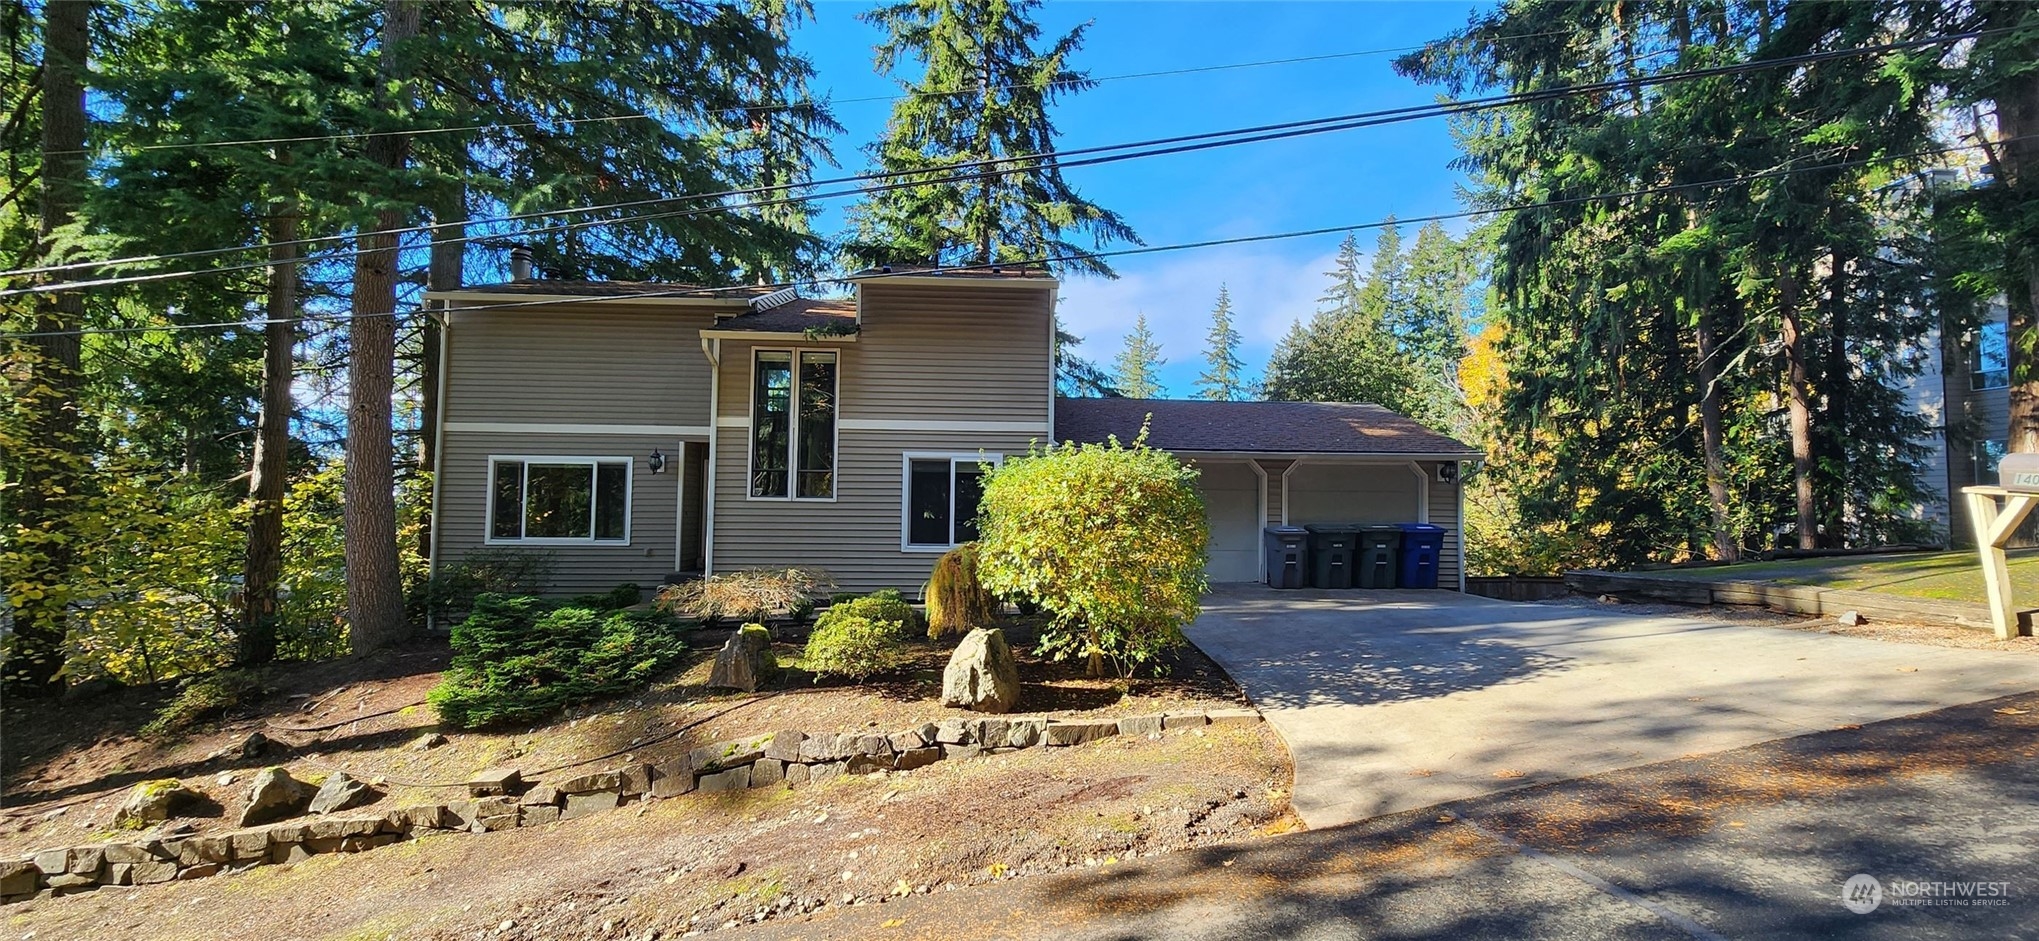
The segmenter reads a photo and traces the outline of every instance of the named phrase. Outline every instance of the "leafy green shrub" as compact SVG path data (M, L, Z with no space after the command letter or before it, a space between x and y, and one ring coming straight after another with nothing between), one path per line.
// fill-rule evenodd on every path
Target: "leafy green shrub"
M442 720L463 729L539 719L571 704L636 691L662 669L676 662L686 649L677 624L665 616L645 612L605 611L576 606L554 607L536 597L487 594L476 598L471 615L452 631L453 659L441 682L427 697Z
M176 696L159 711L155 718L138 731L143 738L158 740L173 738L190 731L201 723L220 717L229 709L258 700L268 693L260 676L252 671L228 670L192 678Z
M457 561L441 565L436 573L421 586L418 602L435 618L447 621L467 617L481 595L537 595L546 589L551 573L552 557L546 553L510 547L489 547L470 551Z
M862 596L851 596L834 604L820 615L815 624L817 631L835 620L847 617L863 617L873 620L899 623L903 632L917 633L925 628L925 620L919 611L904 599L897 589L885 589Z
M996 615L998 604L996 598L978 580L979 549L976 543L966 543L944 554L936 563L924 593L926 599L928 636L931 641L950 634L963 634L974 628L990 624Z
M985 587L1003 596L1033 598L1052 619L1039 638L1041 649L1053 657L1086 656L1093 675L1101 675L1106 658L1115 662L1122 674L1183 642L1180 628L1199 613L1208 536L1204 505L1194 483L1197 474L1168 453L1145 446L1145 429L1130 447L1117 442L1040 448L992 469L985 481L981 506L978 575Z
M835 587L833 579L825 570L805 568L745 570L709 577L665 588L658 597L659 608L703 619L734 619L746 621L761 621L774 617L803 617L812 610L816 598L827 596Z
M804 653L803 665L818 676L833 674L862 679L897 667L904 657L903 624L897 620L881 620L858 614L845 613L817 621Z
M603 611L618 610L634 606L641 601L642 589L635 583L624 583L606 593L578 595L569 599L565 604Z

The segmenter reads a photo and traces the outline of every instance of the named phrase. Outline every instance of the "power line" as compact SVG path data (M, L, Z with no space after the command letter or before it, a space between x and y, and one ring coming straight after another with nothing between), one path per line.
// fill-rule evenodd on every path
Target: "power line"
M1479 217L1743 184L1805 173L1827 171L1938 156L2039 137L2035 134L1981 144L1964 145L1793 168L1785 167L1748 175L1497 207L1404 217L1283 232L1054 256L993 264L952 265L848 276L804 279L754 287L776 289L825 286L861 281L1042 266L1091 259L1122 257L1275 241ZM210 329L259 327L269 323L336 324L361 319L400 316L394 312L302 317L254 321L248 320L195 324L175 324L0 334L0 340L61 336L111 335ZM730 288L686 287L624 295L576 296L458 306L460 312L525 309L566 305L700 296L728 292Z
M896 183L821 194L715 205L695 210L648 214L551 225L522 234L534 235L860 195L912 186L935 185L1027 172L1026 161L1054 161L1058 167L1077 167L1353 129L1680 82L1958 42L2006 30L1995 29L1814 53L1553 89L1350 114L1068 150L965 161L937 171L878 172L800 183L797 188L908 177ZM303 247L351 238L429 232L456 226L482 226L554 216L715 199L796 189L774 185L533 212L460 223L438 223L334 236L0 271L6 277L254 252L280 247ZM265 268L272 263L267 260L202 269L122 276L0 290L1 297L160 281ZM501 233L437 240L457 244L505 238ZM981 172L913 180L916 174L973 170ZM1110 152L1143 147L1162 149L1114 155ZM1090 154L1107 155L1072 161L1063 158ZM329 257L352 257L360 249ZM1197 146L1171 146L1193 142ZM999 164L1016 164L1001 170Z

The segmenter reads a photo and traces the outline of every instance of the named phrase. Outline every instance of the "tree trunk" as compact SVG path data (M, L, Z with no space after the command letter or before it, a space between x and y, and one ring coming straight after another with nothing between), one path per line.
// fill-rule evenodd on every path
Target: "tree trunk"
M1831 254L1832 271L1829 275L1829 329L1822 387L1825 404L1823 416L1824 433L1820 439L1823 453L1822 476L1825 482L1824 527L1821 543L1825 548L1841 548L1845 544L1847 503L1850 492L1847 479L1850 398L1853 385L1852 366L1847 353L1847 336L1850 328L1847 307L1847 259L1838 252Z
M344 518L346 585L351 644L357 654L400 643L409 633L404 611L395 515L392 398L394 384L396 280L400 238L392 233L359 236L352 290ZM381 67L386 87L402 81L406 72L396 65L404 44L418 33L419 7L401 0L386 0ZM400 132L370 136L364 151L372 164L393 172L404 165L408 142ZM406 218L401 209L378 210L372 226L383 233L403 225Z
M1697 378L1700 385L1699 404L1702 446L1711 522L1713 552L1717 561L1730 562L1739 561L1739 547L1729 514L1729 495L1723 448L1724 438L1720 382L1719 345L1711 320L1711 311L1701 310L1694 330L1697 350Z
M76 551L62 538L81 491L86 460L78 398L84 295L76 290L36 295L33 354L20 396L29 418L29 445L18 454L16 514L24 557L18 578L34 592L14 591L14 640L5 676L8 691L31 696L59 692ZM88 53L90 4L81 0L54 0L45 6L44 64L41 76L42 122L38 255L44 264L60 264L69 259L56 243L57 231L73 223L82 198L86 176L86 114L83 78ZM79 272L65 271L44 274L43 284L75 278Z
M428 476L437 472L437 448L441 406L439 395L442 324L438 317L428 316L421 323L419 470ZM427 274L427 288L431 291L447 291L460 289L464 279L465 222L467 217L464 186L447 200L434 217L440 227L435 230ZM430 559L432 552L432 521L428 515L418 534L418 550L422 558ZM443 317L451 305L441 304L439 314Z
M247 533L241 625L236 659L239 666L257 665L272 661L276 655L278 588L283 560L284 499L288 480L289 421L294 405L293 391L298 283L298 246L289 244L298 238L297 206L291 199L275 202L268 232L271 243L262 391L250 477L251 515Z
M1813 549L1818 547L1817 518L1813 477L1814 466L1808 384L1802 320L1799 308L1800 290L1797 272L1785 269L1778 276L1778 296L1787 369L1786 394L1789 413L1790 439L1796 495L1798 538L1800 549Z
M2033 206L2039 205L2039 71L2028 71L2004 81L1995 102L2000 142L1995 149L2001 185L2006 187L2007 204L2022 208L2020 224L2005 238L2010 252L2007 332L2011 383L2009 391L2009 451L2021 453L2039 453L2039 370L2034 361L2039 358L2039 224L2030 220ZM2013 26L2027 13L2023 5L2001 4L1996 8L2003 22L1994 16L1987 26ZM2030 42L2027 47L2039 55L2039 42Z

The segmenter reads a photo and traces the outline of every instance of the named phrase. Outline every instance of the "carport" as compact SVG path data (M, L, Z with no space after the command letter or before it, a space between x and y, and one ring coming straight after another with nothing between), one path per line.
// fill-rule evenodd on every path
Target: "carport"
M1055 424L1057 441L1100 442L1111 436L1131 442L1146 424L1148 445L1170 451L1199 470L1211 533L1207 575L1215 583L1265 582L1264 526L1322 523L1433 523L1448 531L1439 564L1440 586L1463 587L1461 462L1481 460L1479 451L1393 411L1370 404L1183 400L1059 399Z

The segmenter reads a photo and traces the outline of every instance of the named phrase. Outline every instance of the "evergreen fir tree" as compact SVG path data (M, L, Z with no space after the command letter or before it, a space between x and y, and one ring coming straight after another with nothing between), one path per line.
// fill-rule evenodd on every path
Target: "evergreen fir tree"
M1212 312L1212 323L1206 339L1205 359L1207 368L1196 381L1198 397L1214 400L1239 400L1247 397L1249 387L1244 375L1244 364L1237 353L1242 339L1233 324L1232 303L1227 286L1221 285L1216 304Z
M1121 394L1127 397L1141 399L1163 398L1166 394L1157 371L1166 361L1160 354L1160 346L1151 333L1144 312L1137 317L1134 328L1126 335L1123 348L1114 361L1114 383Z

